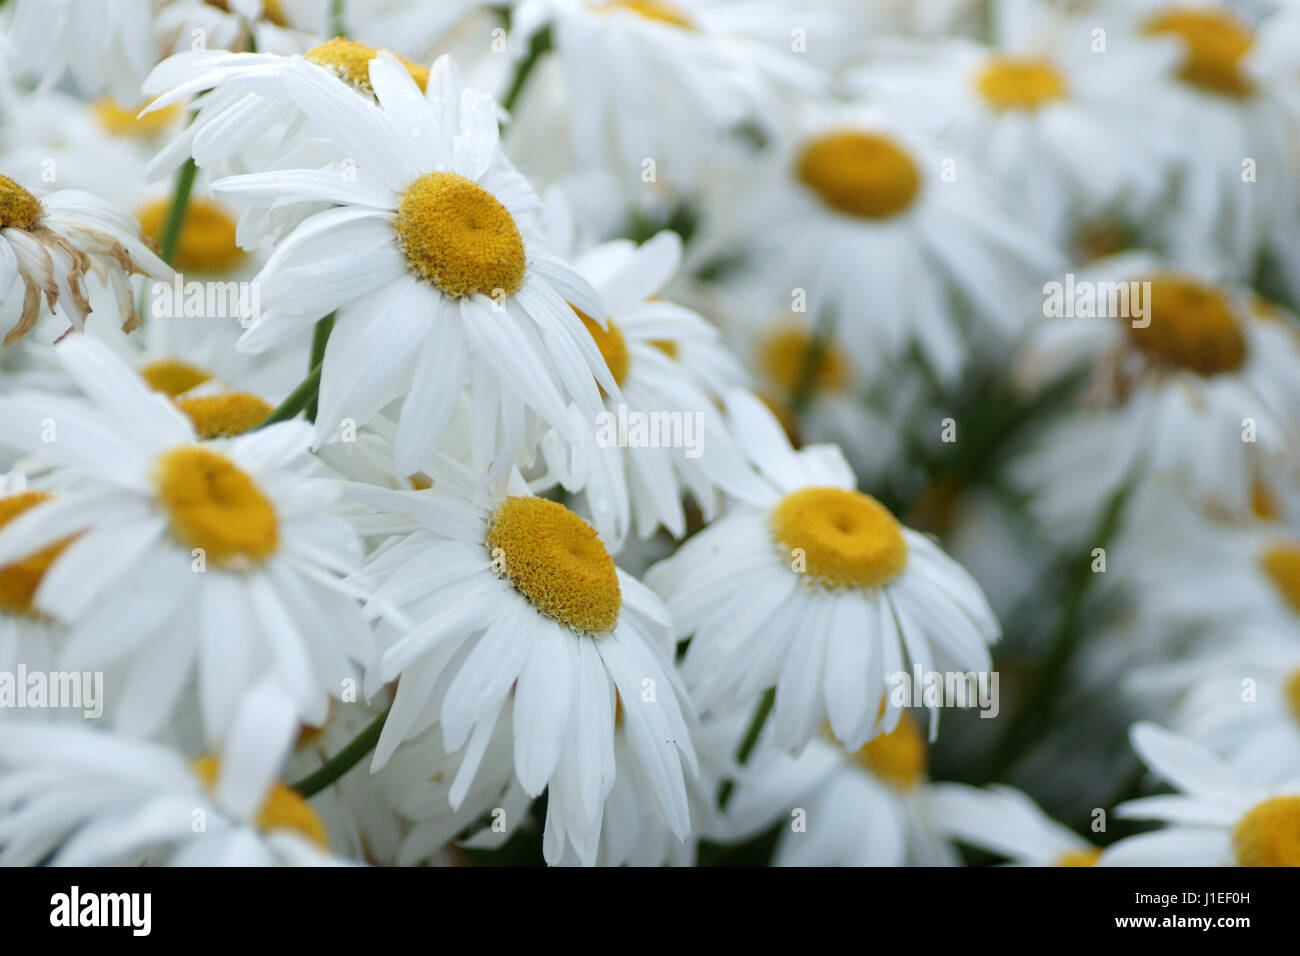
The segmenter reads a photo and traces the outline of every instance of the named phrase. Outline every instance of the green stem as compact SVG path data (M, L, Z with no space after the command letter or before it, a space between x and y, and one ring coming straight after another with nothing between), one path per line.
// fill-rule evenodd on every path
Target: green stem
M790 400L791 411L797 417L801 416L808 408L815 394L818 375L822 361L828 351L834 332L836 320L834 311L826 307L822 312L817 321L808 345Z
M178 171L172 200L160 242L160 257L174 267L174 257L179 241L197 171L195 161L190 157Z
M260 428L272 424L292 419L315 399L318 393L321 373L321 366L317 364L287 398L256 427Z
M322 365L327 343L333 327L336 313L332 312L317 322L314 329L309 361L309 369L315 370ZM308 421L315 422L318 405L318 394L311 397L305 408L305 416Z
M540 58L553 45L549 27L534 34L531 39L529 49L524 59L517 63L511 84L501 102L502 107L508 112L513 111L528 79Z
M376 747L392 706L391 704L341 750L315 771L292 785L291 788L307 799L331 785L355 766Z
M1092 538L1093 543L1075 564L1066 602L1046 658L1030 690L1028 703L1018 710L996 748L988 766L987 780L1000 779L1025 753L1036 732L1047 727L1056 711L1057 699L1084 630L1081 619L1085 601L1096 575L1092 569L1094 548L1108 548L1119 529L1123 513L1134 484L1135 476L1131 475L1109 498Z
M756 744L764 726L773 708L776 692L775 686L765 691L756 708L753 717L736 755L737 762L741 767L746 764ZM725 780L719 789L718 804L721 809L725 809L734 789L734 780Z

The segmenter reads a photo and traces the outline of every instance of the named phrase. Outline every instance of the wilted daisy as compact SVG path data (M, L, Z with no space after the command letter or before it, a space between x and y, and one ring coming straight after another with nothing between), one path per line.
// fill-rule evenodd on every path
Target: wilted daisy
M1203 273L1164 264L1148 254L1134 254L1110 259L1074 277L1074 287L1093 297L1075 315L1039 319L1022 362L1026 382L1045 382L1082 364L1092 373L1084 410L1058 426L1026 462L1021 477L1039 491L1041 512L1052 515L1090 513L1134 471L1166 479L1199 502L1230 513L1248 513L1256 479L1294 466L1297 432L1293 411L1300 400L1300 347L1290 317L1260 302L1249 290L1217 283Z
M36 610L70 626L60 660L70 670L120 669L120 691L110 703L115 722L127 732L146 733L165 723L194 676L206 733L211 740L220 735L256 676L270 674L281 683L304 723L323 724L330 702L356 674L350 659L368 659L370 634L349 585L341 581L359 562L359 543L344 520L331 512L338 482L311 475L314 464L306 454L311 429L299 423L284 423L222 441L199 443L192 420L90 337L78 335L57 346L58 357L90 402L23 391L0 398L0 443L81 479L80 485L28 510L0 530L0 564L8 564L76 536L46 569L32 600Z
M685 777L698 771L689 728L694 716L668 654L668 615L657 596L617 568L594 529L563 505L524 493L462 497L436 479L432 490L399 492L354 486L350 494L392 516L391 531L405 524L419 529L378 550L366 566L367 574L384 581L376 596L397 606L414 625L408 630L381 623L379 661L367 672L368 685L399 679L394 704L375 752L375 767L387 762L403 740L438 722L446 752L463 752L448 798L456 810L471 786L497 724L508 711L514 729L513 772L529 797L548 791L544 852L548 862L560 863L569 846L583 864L595 863L605 802L615 781L615 719L619 708L637 770L653 799L652 806L678 838L684 840L690 829Z
M38 196L5 175L0 175L0 326L8 329L1 344L8 345L29 333L40 317L42 301L79 331L91 309L86 282L86 273L93 273L113 295L123 324L134 324L135 310L129 276L142 273L155 279L169 279L172 270L147 248L137 222L108 202L80 190L59 190Z
M1027 866L1088 867L1102 863L1102 851L1065 826L1052 819L1024 793L1009 786L993 785L983 789L955 783L938 783L931 785L926 798L932 817L947 837L1008 859L1013 864Z
M999 637L999 627L976 583L929 538L903 526L881 503L855 489L855 478L837 447L813 445L794 453L776 419L755 397L735 390L726 399L734 433L768 485L764 498L742 503L686 542L674 555L650 569L645 579L667 602L678 639L692 638L681 672L702 712L730 710L775 685L774 740L778 746L796 752L828 715L835 737L854 750L880 732L894 730L902 712L896 700L879 713L877 707L906 666L925 675L943 661L961 671L988 672L991 668L988 646ZM939 714L931 710L932 729Z
M1150 723L1138 723L1131 732L1132 746L1154 774L1175 787L1178 793L1130 800L1116 808L1116 815L1130 819L1162 821L1166 824L1162 829L1121 840L1106 850L1107 863L1120 866L1300 866L1300 774L1281 786L1265 787L1240 770L1229 766L1201 746Z
M453 65L445 57L436 62L426 97L398 61L385 54L369 63L378 106L307 66L286 72L282 80L306 115L350 153L373 180L349 182L334 169L259 173L223 180L214 187L225 194L334 202L336 207L306 219L276 250L260 275L263 315L241 338L240 346L255 352L309 331L315 320L338 309L322 369L316 438L323 441L345 418L363 424L389 403L400 399L395 454L399 469L412 473L438 444L463 386L469 388L474 411L472 460L481 470L503 474L522 445L534 413L568 437L572 427L566 405L573 400L589 422L602 410L597 385L616 397L619 388L575 309L603 323L605 311L586 281L546 249L533 220L539 199L499 152L495 108L490 98L461 87Z
M819 321L833 321L834 334L865 373L874 375L915 348L942 379L952 381L971 359L972 348L985 350L1017 333L1024 323L1015 310L1031 302L1044 277L1058 270L1058 252L1035 232L972 160L954 157L950 149L883 117L859 108L830 109L804 123L798 136L761 182L749 186L735 213L719 229L731 238L710 235L710 242L738 244L770 259L770 268L806 295L807 312Z
M0 723L0 763L6 783L0 802L0 865L104 866L109 865L241 866L293 865L329 865L338 861L330 856L322 823L306 800L274 778L293 729L291 707L261 684L247 700L220 756L204 756L190 762L174 751L158 745L76 727Z
M774 863L781 866L865 866L954 865L958 860L929 809L928 752L923 732L910 713L904 713L893 729L855 750L846 750L828 736L815 736L797 758L761 742L736 781L736 787L725 813L725 825L733 839L751 836L766 829L776 818L783 820Z
M656 297L680 267L682 242L676 233L664 231L640 246L625 240L604 243L575 258L573 268L593 285L605 306L607 324L603 328L592 316L580 315L620 390L617 397L606 395L602 412L593 422L573 408L573 433L579 438L571 451L554 433L542 437L541 449L549 471L533 483L539 489L557 482L570 492L585 490L585 502L596 529L614 552L618 552L630 533L647 538L661 526L676 538L687 530L682 494L688 491L708 521L717 513L724 492L742 494L755 485L751 474L717 407L718 394L698 384L680 359L685 350L707 370L725 365L724 358L699 355L709 351L725 354L718 331L694 312Z
M1162 59L1149 45L1116 32L1113 36L1094 34L1095 21L1084 14L1068 15L1041 0L1002 0L991 15L997 31L993 47L960 41L905 46L894 55L884 52L850 75L850 85L946 137L980 161L1005 189L1023 201L1030 214L1059 244L1071 241L1082 224L1098 219L1138 220L1167 192L1174 134L1152 122L1150 105L1133 94L1159 84L1168 71L1172 53Z

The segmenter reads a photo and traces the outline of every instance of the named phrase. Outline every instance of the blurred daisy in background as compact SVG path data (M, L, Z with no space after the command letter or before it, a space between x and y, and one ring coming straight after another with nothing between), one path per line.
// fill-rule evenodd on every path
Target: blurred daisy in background
M1175 140L1170 130L1152 122L1151 104L1134 96L1158 86L1175 55L1170 51L1164 59L1146 43L1097 30L1094 19L1039 0L1004 0L993 4L994 45L960 41L903 45L883 43L884 48L848 76L850 87L903 117L908 117L976 158L1005 191L1023 201L1027 214L1064 248L1083 236L1083 227L1098 221L1139 221L1167 196Z
M39 76L42 86L51 86L67 72L83 95L93 98L108 89L120 102L133 102L142 80L159 58L152 30L153 0L116 0L110 4L97 0L17 0L8 28L8 46L11 68L15 73Z
M1011 864L1027 866L1089 867L1102 863L1102 850L1082 838L1071 829L1051 819L1024 792L997 784L984 789L953 783L936 783L929 788L926 799L931 816L948 838L1006 858Z

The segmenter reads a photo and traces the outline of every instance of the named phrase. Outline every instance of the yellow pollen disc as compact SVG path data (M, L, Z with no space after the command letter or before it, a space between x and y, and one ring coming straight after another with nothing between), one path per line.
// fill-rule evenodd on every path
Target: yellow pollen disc
M1060 856L1053 864L1057 867L1095 867L1102 852L1100 848L1090 848L1083 850L1070 851Z
M1292 716L1296 721L1300 723L1300 669L1291 672L1284 683L1283 692L1286 703Z
M595 342L600 353L617 384L622 387L628 373L630 358L625 339L621 331L611 319L607 319L607 327L603 328L593 319L583 312L570 304L571 309L576 313Z
M178 407L190 418L201 440L231 437L250 431L275 410L271 405L254 395L243 391L216 395L185 398L177 402Z
M797 162L796 175L831 209L850 216L875 220L887 219L902 213L911 206L920 190L921 178L915 163L906 151L885 137L849 130L830 133L807 144Z
M499 561L510 584L540 612L577 633L599 637L615 628L621 606L621 593L614 562L593 528L577 515L558 503L539 497L509 497L494 511L485 542L495 562Z
M1266 550L1261 559L1261 566L1276 589L1279 595L1293 612L1300 614L1300 547L1292 545L1277 545Z
M1300 867L1300 796L1283 796L1264 801L1247 812L1237 824L1233 833L1233 843L1237 863L1241 866Z
M458 174L433 172L421 176L406 189L398 203L394 228L411 271L453 297L514 295L522 285L526 266L525 246L518 228L506 207L481 186Z
M207 371L179 360L161 359L147 364L140 369L140 375L149 387L174 399L214 377Z
M247 253L236 244L237 221L222 206L200 197L193 196L189 199L174 258L174 265L181 273L219 274L227 272L246 259ZM171 204L170 198L162 198L151 202L138 211L137 218L145 235L156 243L160 243Z
M1018 109L1034 111L1049 102L1066 98L1067 92L1066 79L1049 61L1037 59L996 55L990 58L978 74L976 87L981 96L991 105L1000 110Z
M173 535L186 547L203 550L207 561L216 565L245 565L262 561L275 551L278 544L278 520L271 502L256 486L250 476L225 457L211 450L196 446L184 446L163 454L157 464L155 479L160 502L170 518Z
M0 228L9 228L30 229L40 217L42 210L39 200L19 184L7 176L0 174Z
M1276 521L1283 515L1279 502L1267 483L1257 477L1252 484L1250 508L1252 513L1257 517L1266 521Z
M880 779L900 789L912 789L923 779L927 768L927 745L919 727L909 713L903 713L897 726L891 733L879 735L852 755L852 759Z
M807 361L811 338L803 328L790 324L783 324L764 337L759 346L759 362L768 379L786 394L791 395L795 392ZM817 392L831 392L843 390L850 384L849 364L842 353L832 345L822 349L814 375L814 385Z
M0 568L0 611L16 615L40 617L31 603L45 573L71 541L69 537L21 560ZM49 494L41 492L24 492L0 498L0 528L30 508L50 498Z
M661 0L614 0L600 8L604 12L619 10L634 13L644 18L672 25L684 29L693 30L694 26L689 17L678 8Z
M1178 276L1163 275L1151 278L1148 324L1144 327L1135 327L1125 319L1132 342L1148 357L1206 376L1235 371L1244 364L1246 357L1246 341L1228 298L1214 286Z
M1231 97L1246 97L1252 93L1253 85L1240 69L1240 62L1253 45L1253 34L1249 25L1227 10L1173 8L1152 18L1146 23L1146 33L1154 35L1172 35L1182 41L1185 52L1179 75L1185 83L1205 91Z
M304 58L335 73L338 77L359 91L371 96L375 95L369 77L369 63L380 51L364 44L338 37L315 47L304 54ZM400 55L393 54L406 69L422 93L426 89L429 76L428 70Z
M291 830L323 849L329 849L325 828L316 813L302 796L277 780L269 791L260 810L256 824L261 831ZM210 791L214 787L221 770L220 760L211 756L204 756L192 763L192 771Z
M105 97L93 103L93 111L101 126L111 134L116 136L148 139L158 135L170 127L183 114L184 106L178 102L140 116L140 112L147 104L128 109L110 97Z
M672 359L675 360L679 357L679 350L678 343L673 340L668 340L651 340L651 344Z
M834 588L871 588L886 584L902 572L907 563L908 547L898 522L890 512L873 498L855 490L823 487L800 489L785 497L771 512L771 526L775 539L786 554L802 559L806 576L823 586Z

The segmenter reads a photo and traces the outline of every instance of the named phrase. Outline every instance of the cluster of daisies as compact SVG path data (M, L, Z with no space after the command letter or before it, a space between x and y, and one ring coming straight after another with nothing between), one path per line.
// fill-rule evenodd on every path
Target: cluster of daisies
M1300 865L1300 189L1300 4L1288 0L11 0L0 21L0 865L776 864Z

